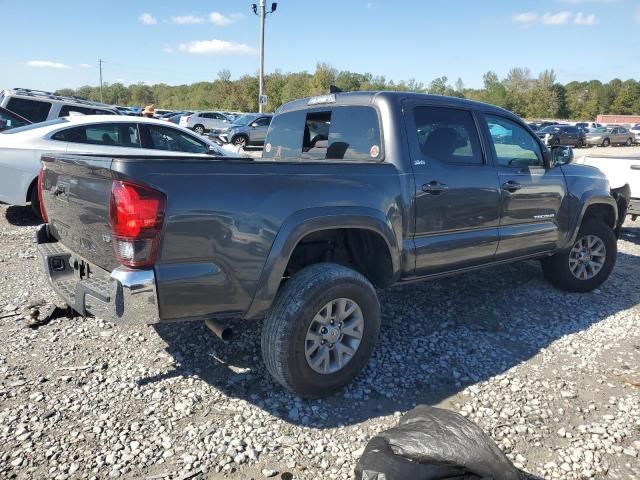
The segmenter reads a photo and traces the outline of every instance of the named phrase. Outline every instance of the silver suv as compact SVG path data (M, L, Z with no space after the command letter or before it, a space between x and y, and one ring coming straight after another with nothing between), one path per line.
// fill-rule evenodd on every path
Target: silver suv
M216 139L224 143L230 143L243 149L249 146L263 146L269 126L273 116L272 114L263 114L251 113L242 115L234 119L232 124L224 128L212 130L210 135L215 141Z
M119 115L116 110L108 105L78 97L65 96L43 91L21 88L0 91L0 106L5 108L35 123L66 116L73 114L94 115Z

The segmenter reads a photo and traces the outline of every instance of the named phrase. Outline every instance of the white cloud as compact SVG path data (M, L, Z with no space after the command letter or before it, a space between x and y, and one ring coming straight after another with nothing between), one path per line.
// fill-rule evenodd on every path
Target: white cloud
M181 51L193 54L254 54L257 50L249 45L216 39L209 40L195 41L180 44L177 48Z
M206 20L202 17L191 15L180 16L172 17L172 21L177 24L181 25L196 24L203 24Z
M91 66L91 65L86 63L83 63L79 64L80 67L85 68L90 68Z
M27 66L35 68L43 68L64 69L68 69L72 67L59 62L48 61L34 60L26 62Z
M525 12L521 13L515 14L511 17L514 22L523 23L533 23L537 21L538 19L538 14L534 12Z
M226 16L218 12L211 12L209 16L210 21L215 25L220 26L225 26L230 24L234 21L230 16Z
M569 22L574 15L570 12L566 11L554 13L545 13L541 18L542 23L546 25L563 25Z
M154 25L158 23L157 19L151 14L149 13L144 13L140 15L139 20L142 23L146 25Z
M577 25L583 25L590 26L596 24L597 20L596 15L592 13L593 14L590 14L586 15L581 12L577 13L574 18L574 23Z

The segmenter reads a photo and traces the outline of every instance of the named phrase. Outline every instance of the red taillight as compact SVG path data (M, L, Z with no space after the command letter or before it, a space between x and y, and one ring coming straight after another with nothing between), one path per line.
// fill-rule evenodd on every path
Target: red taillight
M41 216L44 223L48 223L48 219L43 201L43 188L42 184L45 170L45 166L42 166L39 172L37 182L38 194L38 198L40 209Z
M109 213L110 223L115 254L119 262L124 265L133 267L150 266L154 264L157 256L166 203L166 196L157 190L123 181L114 181L112 185Z

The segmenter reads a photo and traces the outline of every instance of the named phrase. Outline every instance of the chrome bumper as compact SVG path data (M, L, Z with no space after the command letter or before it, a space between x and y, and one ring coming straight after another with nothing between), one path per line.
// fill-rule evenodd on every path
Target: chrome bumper
M110 273L90 263L91 275L87 278L81 278L79 271L72 263L76 263L78 256L54 239L50 238L46 224L39 226L36 231L37 248L43 262L43 269L52 288L70 307L83 316L90 314L114 323L127 324L152 324L160 322L154 269L130 269L126 267L118 267Z

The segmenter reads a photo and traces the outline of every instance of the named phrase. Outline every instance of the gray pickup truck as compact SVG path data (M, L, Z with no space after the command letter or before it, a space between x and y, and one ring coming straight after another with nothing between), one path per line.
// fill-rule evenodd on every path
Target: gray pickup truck
M262 158L214 158L71 155L44 156L39 183L45 223L37 229L37 242L51 286L80 315L92 314L119 323L152 323L202 319L215 330L228 319L263 320L261 343L265 366L279 384L304 397L319 397L343 387L364 368L377 342L381 312L376 290L524 259L540 259L544 275L556 288L585 293L604 283L614 267L617 252L615 231L619 221L618 204L604 175L596 168L571 164L571 150L565 146L548 149L519 117L493 106L453 98L394 92L334 93L295 101L281 107L270 125Z

